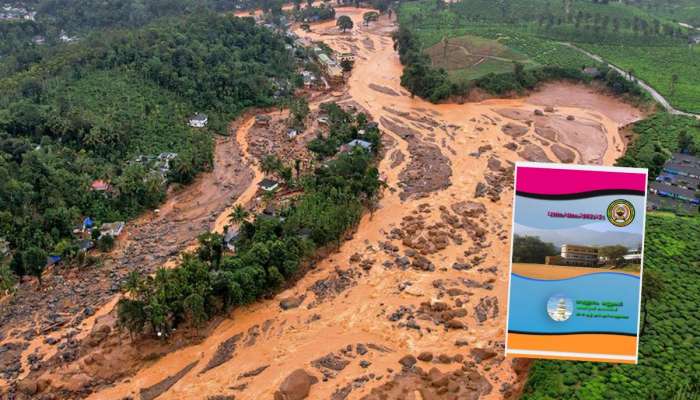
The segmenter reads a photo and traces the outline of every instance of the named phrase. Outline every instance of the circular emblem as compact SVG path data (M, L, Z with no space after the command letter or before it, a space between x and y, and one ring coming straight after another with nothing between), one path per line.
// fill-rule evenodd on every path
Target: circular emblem
M614 225L618 227L623 227L628 225L634 220L635 214L635 210L633 205L629 201L620 199L614 201L608 206L607 211L607 217L610 222Z
M547 306L547 311L550 318L554 321L559 322L563 322L569 319L573 312L573 301L561 294L555 294L548 299Z

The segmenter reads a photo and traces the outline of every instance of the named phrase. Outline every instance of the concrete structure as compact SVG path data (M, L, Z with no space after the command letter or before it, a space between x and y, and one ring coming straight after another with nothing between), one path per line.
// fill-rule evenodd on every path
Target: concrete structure
M364 140L356 139L355 139L342 146L341 151L349 151L358 146L370 151L372 150L372 143L368 142Z
M561 246L561 252L559 256L547 256L545 259L545 263L549 265L560 265L583 266L594 266L598 264L598 249L594 247L574 245L570 244L565 244Z
M652 209L669 209L681 211L685 213L697 213L700 206L700 157L677 153L672 155L672 158L665 163L661 172L654 182L649 183L649 191L647 208Z
M278 188L279 184L278 182L270 179L265 178L259 183L259 187L263 190L268 192L276 190Z
M122 232L126 224L122 221L117 222L109 223L105 223L101 225L100 230L100 237L107 235L115 238L119 236Z
M189 121L189 126L196 128L202 128L206 126L208 122L208 118L205 114L199 113L197 113L197 114L190 118Z

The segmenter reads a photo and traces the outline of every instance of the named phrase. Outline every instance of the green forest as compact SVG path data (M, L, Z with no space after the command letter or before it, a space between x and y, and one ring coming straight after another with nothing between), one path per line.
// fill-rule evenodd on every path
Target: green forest
M135 272L129 278L125 288L129 296L120 300L117 307L120 326L134 335L144 333L165 337L174 329L181 325L197 327L215 315L227 312L233 307L251 302L266 294L273 293L296 275L317 249L327 246L339 246L345 232L357 224L365 208L375 200L382 186L375 163L378 147L374 146L371 152L358 147L349 152L333 153L323 157L324 162L310 173L297 176L292 183L303 192L286 206L270 201L279 211L273 216L263 214L251 216L242 207L231 214L231 222L237 225L238 236L235 242L235 254L224 253L223 236L209 232L199 237L200 248L194 253L184 255L178 268L158 270L153 277L144 277ZM371 129L364 114L353 115L342 111L336 104L328 104L327 108L332 116L331 138L349 132L356 136L359 129ZM276 170L283 174L285 167L277 166Z
M71 45L47 50L43 57L18 65L15 59L3 59L0 69L8 72L0 80L0 237L8 242L13 256L10 265L17 275L28 273L40 274L46 255L75 256L76 248L71 232L88 215L98 223L129 219L145 209L153 208L163 201L167 182L188 183L198 173L211 168L213 156L212 134L226 134L227 123L247 107L272 105L284 100L290 90L294 75L294 59L283 38L254 24L254 20L203 12L181 19L165 19L136 30L101 32ZM165 175L140 159L157 157L162 152L178 153ZM208 128L196 129L188 127L188 118L198 111L209 115ZM89 189L94 179L108 182L112 190L97 192Z

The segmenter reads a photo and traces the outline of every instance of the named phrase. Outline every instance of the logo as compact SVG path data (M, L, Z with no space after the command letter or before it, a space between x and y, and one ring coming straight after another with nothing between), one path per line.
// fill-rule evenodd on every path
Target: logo
M635 214L635 210L633 205L629 201L620 199L614 201L608 206L607 211L607 217L610 222L614 225L618 227L623 227L628 225L634 220Z
M573 312L573 301L569 298L561 294L555 294L548 299L547 306L547 312L550 318L554 321L559 322L563 322L569 319Z

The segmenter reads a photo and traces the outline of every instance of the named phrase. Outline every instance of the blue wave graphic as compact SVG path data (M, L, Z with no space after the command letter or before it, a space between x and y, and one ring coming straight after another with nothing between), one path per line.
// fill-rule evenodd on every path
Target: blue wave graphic
M640 277L626 274L602 272L558 280L543 280L525 277L515 274L511 274L511 293L508 330L512 331L554 334L580 332L584 333L598 332L636 335L639 307ZM566 321L554 321L547 312L547 301L554 295L563 295L573 301L574 311ZM580 310L581 305L576 302L585 300L619 302L623 304L615 312L588 310ZM609 316L593 318L586 316L591 314ZM610 315L626 316L626 319L611 318Z
M598 275L623 275L639 280L639 277L635 275L621 273L611 272L593 272L591 273L582 275L569 278L555 279L540 279L536 278L528 277L514 273L512 273L512 276L516 276L522 279L536 281L543 281L547 282L552 281L561 281L574 280L579 278L583 276Z

